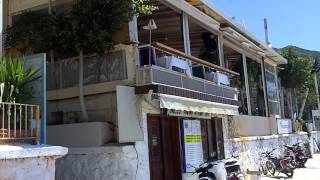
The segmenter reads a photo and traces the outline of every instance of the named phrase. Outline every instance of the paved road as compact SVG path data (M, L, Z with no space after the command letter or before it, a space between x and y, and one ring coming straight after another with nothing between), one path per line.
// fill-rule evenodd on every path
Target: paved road
M309 159L306 165L306 168L297 169L294 171L294 175L292 179L290 180L320 180L320 154L315 154L313 158L314 159ZM284 177L276 178L262 177L262 179L260 180L270 180L281 179L285 179Z

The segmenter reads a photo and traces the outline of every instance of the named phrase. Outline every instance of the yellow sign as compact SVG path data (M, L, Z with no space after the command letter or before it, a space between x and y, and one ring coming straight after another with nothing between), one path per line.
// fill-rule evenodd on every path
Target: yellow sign
M191 143L202 143L202 140L201 135L185 135L184 138L185 138L184 141L186 144Z

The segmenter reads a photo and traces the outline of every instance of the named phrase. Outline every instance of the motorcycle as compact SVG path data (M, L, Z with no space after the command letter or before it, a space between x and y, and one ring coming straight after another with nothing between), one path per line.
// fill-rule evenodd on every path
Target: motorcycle
M286 176L291 177L293 176L295 167L292 165L292 161L291 157L286 155L285 157L281 158L276 157L273 153L276 149L274 149L270 151L265 153L267 160L264 168L267 170L264 170L270 173L270 174L274 176L277 171L278 173L277 177L280 173L284 173Z
M290 155L294 164L295 167L301 168L305 167L305 165L308 159L305 155L303 147L299 144L301 143L297 143L291 146L286 146L286 145L284 146L287 150L291 152Z

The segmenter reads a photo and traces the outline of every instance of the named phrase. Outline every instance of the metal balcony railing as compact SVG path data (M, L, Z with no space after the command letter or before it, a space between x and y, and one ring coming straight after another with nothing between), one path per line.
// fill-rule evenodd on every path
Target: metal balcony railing
M162 63L156 62L160 60L157 55L160 54L164 54L178 58L180 60L186 61L192 66L198 65L204 67L210 71L214 72L218 72L224 74L229 77L235 76L239 74L230 70L210 63L179 51L159 43L152 44L154 45L149 45L141 46L140 49L145 48L151 53L146 52L148 56L145 58L150 60L148 62L143 62L143 65L137 69L136 80L136 85L141 86L153 84L161 84L179 88L183 88L189 90L207 94L221 97L233 100L238 100L238 89L225 85L210 81L206 79L188 75L187 73L174 71L174 70L159 66L158 64L164 64ZM144 63L149 63L147 65Z
M39 143L40 137L40 128L41 124L40 119L40 107L37 105L26 104L12 103L8 103L2 102L0 105L0 143L13 143L17 142L24 143Z

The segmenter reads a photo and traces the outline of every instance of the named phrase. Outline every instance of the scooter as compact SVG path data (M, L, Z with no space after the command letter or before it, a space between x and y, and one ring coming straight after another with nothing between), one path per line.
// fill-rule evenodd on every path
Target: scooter
M225 167L227 174L227 180L244 180L244 175L243 175L241 170L239 160L234 157L226 160L225 161Z
M199 180L216 180L215 174L211 171L209 170L212 169L213 165L213 164L207 162L202 164L197 168L195 168L195 172L193 173L197 173L199 177Z

